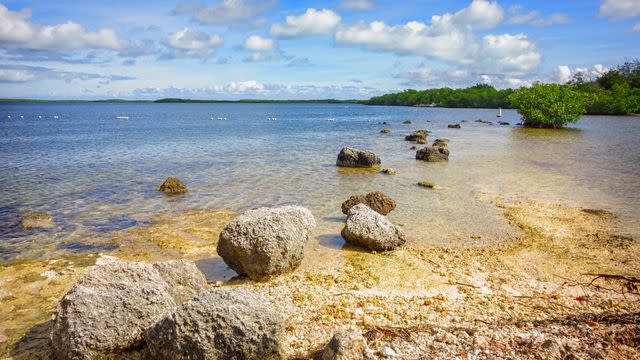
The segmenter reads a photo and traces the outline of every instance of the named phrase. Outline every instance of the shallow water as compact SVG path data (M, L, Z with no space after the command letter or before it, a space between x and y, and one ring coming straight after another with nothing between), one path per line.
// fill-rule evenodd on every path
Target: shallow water
M564 131L524 129L514 125L519 121L516 111L504 111L510 126L462 123L462 129L448 129L446 124L477 119L496 120L494 109L454 109L368 106L335 104L215 104L7 103L0 106L0 262L18 258L48 257L55 253L95 250L82 242L97 233L144 224L141 215L167 210L198 208L242 210L259 206L294 203L308 207L319 222L313 246L320 247L342 247L340 203L353 194L381 190L396 199L398 206L389 218L405 227L411 242L426 245L438 244L467 245L494 243L515 232L487 199L500 194L609 210L620 216L621 232L637 239L640 234L640 118L588 116ZM428 139L449 138L451 154L449 163L418 163L403 136L418 128L434 131ZM397 169L397 176L387 176L376 171L339 169L335 165L336 156L343 145L372 150L381 155L383 166ZM45 231L23 231L16 225L22 213L38 210L52 213L57 228ZM185 196L166 196L154 190L170 175L177 176L191 188ZM421 189L415 184L421 180L433 181L442 188L433 190ZM392 134L379 134L382 128L392 129ZM129 120L118 120L116 116L129 116ZM410 126L401 122L411 118Z

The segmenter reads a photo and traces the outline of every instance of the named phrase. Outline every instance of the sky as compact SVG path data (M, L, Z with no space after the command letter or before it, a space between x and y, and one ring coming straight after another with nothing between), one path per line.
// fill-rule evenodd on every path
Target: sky
M0 98L77 99L155 99L169 97L201 99L364 99L394 91L440 87L465 87L484 82L499 88L527 86L536 81L564 83L578 71L594 77L625 61L640 58L640 0L489 1L485 0L450 1L432 0L415 1L357 0L310 1L198 0L191 1L147 0L72 1L68 0L0 0Z

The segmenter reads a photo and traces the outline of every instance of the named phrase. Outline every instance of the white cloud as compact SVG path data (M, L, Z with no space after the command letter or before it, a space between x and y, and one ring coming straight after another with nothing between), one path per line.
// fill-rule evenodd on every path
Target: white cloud
M339 5L340 8L355 10L370 10L374 8L375 4L370 0L342 0Z
M31 80L35 78L35 74L25 70L11 69L0 69L0 82L25 82Z
M69 50L91 48L109 49L116 50L126 46L126 41L120 40L112 29L102 28L96 32L87 31L82 25L70 21L59 25L41 25L30 22L31 10L25 9L19 12L10 11L6 6L0 3L0 45L29 49L50 50Z
M570 22L570 17L564 13L553 13L546 18L540 11L534 10L524 13L521 5L514 5L509 8L509 14L507 23L512 24L527 24L539 26L546 26L558 24L566 24Z
M249 91L257 91L259 92L265 89L264 85L254 80L248 80L250 81L238 82L232 82L227 85L226 90L232 93L243 93Z
M309 35L326 34L333 32L340 23L341 17L331 10L327 9L317 10L313 8L309 8L305 13L299 16L287 16L284 24L273 24L270 29L270 34L279 37L293 37Z
M556 68L555 72L557 77L557 82L564 84L564 83L568 82L571 78L571 70L569 66L565 65L561 65Z
M637 16L640 16L640 1L636 0L603 0L600 7L599 11L599 15L603 17L621 18Z
M336 42L343 45L360 46L374 50L395 52L399 54L424 56L430 58L494 72L524 72L532 70L540 64L542 56L538 51L535 43L523 34L486 35L479 40L474 34L473 29L487 29L497 26L503 18L503 11L497 3L479 0L475 0L467 7L453 14L433 15L431 25L416 21L393 26L380 21L375 21L368 24L362 23L338 28L335 35Z
M273 51L275 48L275 43L273 39L266 38L256 35L251 35L245 39L244 43L244 47L246 50L258 52L264 52Z
M185 27L173 34L170 34L166 39L166 45L173 50L176 57L187 57L206 58L212 56L216 48L223 43L223 38L218 35L209 35L205 33L191 30Z
M197 21L204 24L219 24L241 20L251 19L261 13L270 9L276 4L276 0L265 1L229 0L226 0L212 5L200 4L194 4L184 3L177 6L173 13L180 15L191 15Z

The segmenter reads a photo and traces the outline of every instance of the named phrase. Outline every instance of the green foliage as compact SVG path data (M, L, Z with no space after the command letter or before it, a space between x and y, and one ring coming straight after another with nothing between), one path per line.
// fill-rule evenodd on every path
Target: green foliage
M590 103L592 97L588 94L572 86L565 86L557 84L543 84L537 83L530 87L522 87L509 96L509 101L513 107L517 108L523 119L525 126L552 128L559 128L569 123L577 122L581 115L585 114Z
M424 105L457 108L492 108L503 107L505 108L509 106L507 98L514 91L510 89L498 90L491 86L486 84L476 84L478 85L463 89L442 88L419 91L411 89L398 93L388 94L372 98L364 103L371 105L406 106Z

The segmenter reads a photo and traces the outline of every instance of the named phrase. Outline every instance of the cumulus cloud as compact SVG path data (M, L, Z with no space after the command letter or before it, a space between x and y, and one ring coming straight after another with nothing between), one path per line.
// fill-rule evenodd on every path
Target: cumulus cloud
M341 21L341 17L331 10L327 9L317 10L313 8L309 8L305 13L299 16L287 16L284 24L277 23L272 25L270 29L270 35L280 37L293 37L322 34L327 34L334 31Z
M374 1L366 0L342 0L339 5L340 8L355 10L369 10L373 9L376 5L372 2Z
M114 30L105 28L94 32L88 31L81 25L71 21L56 25L39 25L30 21L31 10L27 9L17 12L12 11L0 3L0 44L4 46L28 49L57 50L69 50L89 48L118 50L126 46L126 41L120 40Z
M557 78L557 82L564 84L564 83L568 82L571 78L571 70L569 66L565 65L561 65L557 67L555 71Z
M467 7L453 14L433 15L430 24L414 21L398 25L388 25L381 21L375 21L368 24L361 22L351 26L342 26L336 31L335 38L337 43L349 46L360 46L373 50L394 52L403 55L418 55L430 58L469 66L478 70L483 69L495 72L527 72L538 66L542 59L535 43L524 34L514 34L488 35L478 38L474 33L474 29L489 29L496 26L502 21L504 14L502 9L497 3L480 0L475 0Z
M254 80L248 80L250 81L236 82L230 82L226 88L228 92L235 93L241 93L249 91L255 91L260 92L266 87L262 84Z
M538 26L546 26L558 24L566 24L570 22L570 16L564 13L553 13L546 18L540 11L534 10L527 12L523 12L523 7L520 5L515 5L510 7L507 23L512 24L528 24Z
M273 51L275 48L275 43L273 39L266 38L256 35L251 35L245 39L244 44L244 49L251 51L262 52Z
M171 34L166 38L165 45L172 50L171 56L176 57L183 57L206 58L211 57L214 53L215 49L223 43L223 38L215 34L211 36L203 32L195 31L185 27L173 34Z
M240 20L247 20L253 18L262 13L274 7L277 1L273 0L269 1L228 0L227 0L210 5L199 3L183 3L178 5L174 11L175 15L188 15L192 16L194 20L203 24L220 24L232 22Z
M637 16L640 16L640 1L636 0L602 0L599 11L599 15L603 17L621 18Z

